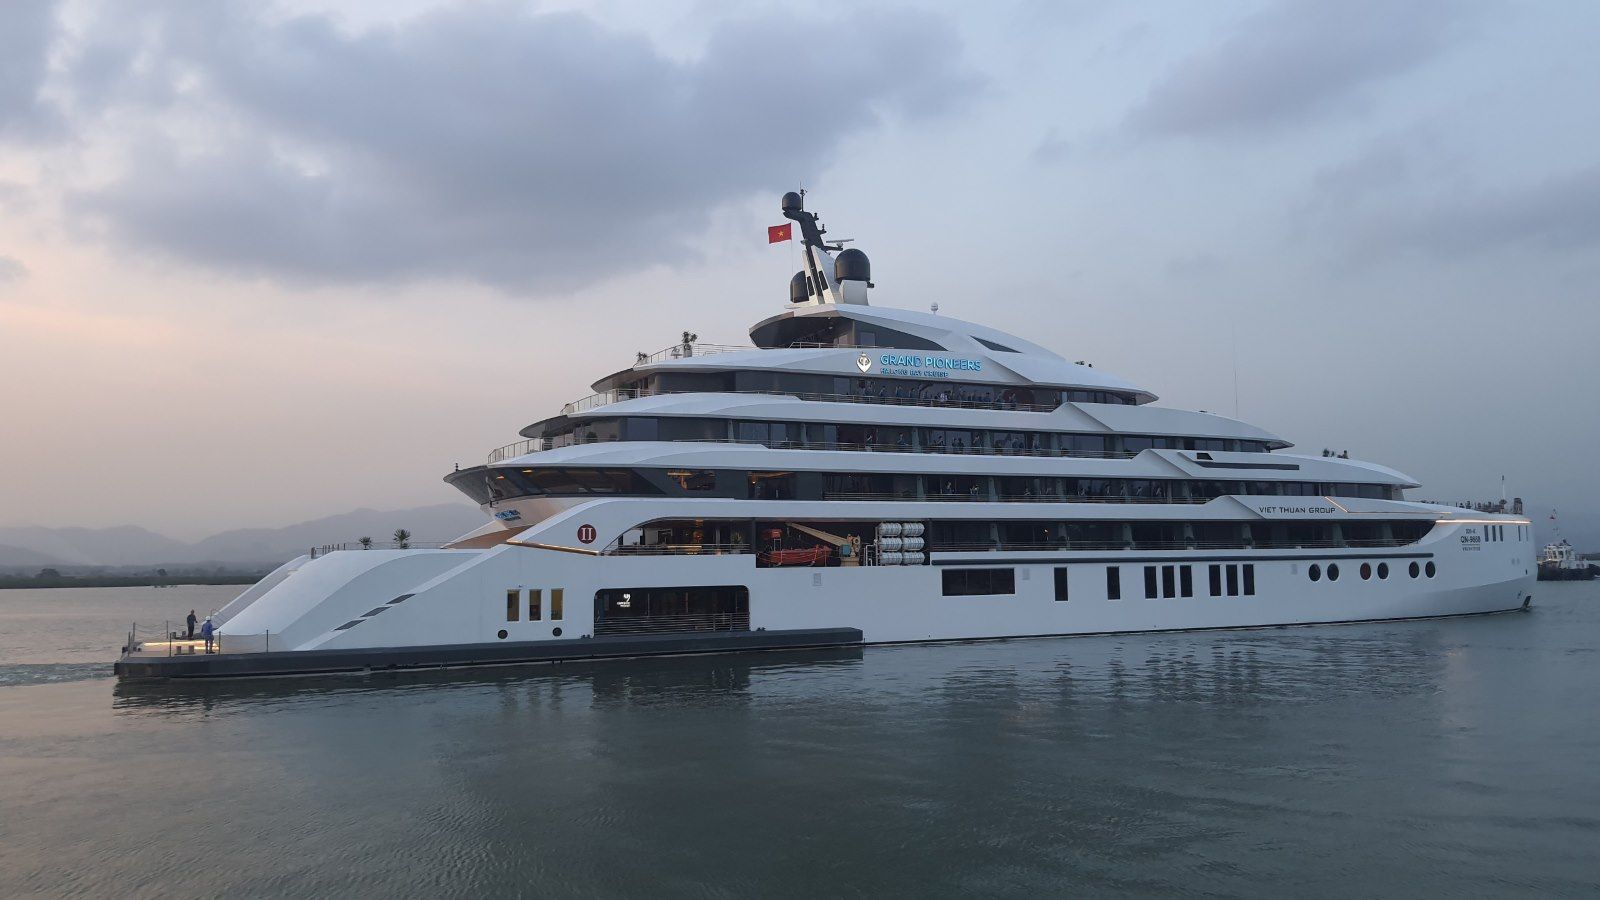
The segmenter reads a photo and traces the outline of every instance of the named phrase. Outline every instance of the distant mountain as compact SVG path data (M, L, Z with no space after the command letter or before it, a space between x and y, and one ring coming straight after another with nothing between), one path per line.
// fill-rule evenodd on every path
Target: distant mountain
M52 557L60 564L118 566L177 560L187 547L183 543L137 526L121 526L105 528L49 528L29 526L0 527L0 544ZM11 564L10 556L0 554L0 564Z
M354 542L362 536L370 536L377 542L389 542L395 529L406 528L417 542L440 542L452 540L486 523L487 519L476 507L464 504L444 504L398 511L379 511L364 509L280 528L239 529L221 533L189 546L182 562L247 562L276 563L292 558L311 547L333 543Z
M28 549L12 546L0 545L0 568L11 568L9 567L32 569L36 567L54 567L62 565L62 561L54 557Z
M32 526L0 527L0 568L39 566L145 566L199 564L258 567L278 564L318 545L351 542L368 535L378 542L388 542L396 529L405 528L418 543L449 541L486 523L486 518L478 508L462 503L388 511L363 509L279 528L233 529L189 545L133 525L104 528L48 528Z

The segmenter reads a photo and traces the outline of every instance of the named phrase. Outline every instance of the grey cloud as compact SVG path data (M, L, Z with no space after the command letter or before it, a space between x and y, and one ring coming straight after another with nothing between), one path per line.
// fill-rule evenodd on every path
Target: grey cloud
M1460 256L1519 246L1550 250L1600 249L1600 165L1519 187L1488 190L1443 192L1431 199L1397 205L1387 210L1359 217L1352 225L1354 241L1363 253L1413 251L1445 256Z
M202 142L191 142L183 131L146 137L127 157L127 172L109 184L75 194L71 203L122 244L226 269L279 278L320 282L375 282L428 277L472 279L514 290L558 290L683 256L713 208L765 192L772 195L826 168L844 138L891 117L916 118L943 113L978 84L959 63L960 47L949 27L924 15L854 14L849 28L782 17L748 19L717 27L702 55L687 63L668 59L643 38L612 32L573 14L530 15L497 5L446 8L391 28L351 34L314 15L269 24L234 7L187 8L157 21L159 52L199 85L186 102L211 117Z
M1451 0L1420 0L1397 3L1386 0L1287 0L1244 20L1221 44L1175 65L1130 113L1125 124L1132 133L1155 135L1207 135L1265 128L1310 118L1356 96L1360 89L1419 65L1445 48L1475 5Z
M1072 152L1073 148L1072 143L1060 136L1053 128L1034 148L1031 154L1033 161L1038 164L1048 166L1059 164L1067 160Z
M20 280L26 276L28 271L25 265L16 259L2 255L0 255L0 285Z
M41 99L40 94L49 70L49 53L55 37L57 24L54 0L9 0L0 7L0 138L36 138L54 132L59 123L55 111Z

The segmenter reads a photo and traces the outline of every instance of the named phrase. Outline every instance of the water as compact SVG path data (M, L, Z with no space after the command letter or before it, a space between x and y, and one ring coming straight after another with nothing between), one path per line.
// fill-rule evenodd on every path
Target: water
M1600 685L1600 584L1540 584L1533 612L1461 620L1180 635L1038 640L326 679L117 686L105 673L130 619L154 621L220 605L238 588L0 592L0 715L0 896L82 894L97 896L246 895L868 896L1133 894L1594 896L1600 889L1600 721L1593 712Z

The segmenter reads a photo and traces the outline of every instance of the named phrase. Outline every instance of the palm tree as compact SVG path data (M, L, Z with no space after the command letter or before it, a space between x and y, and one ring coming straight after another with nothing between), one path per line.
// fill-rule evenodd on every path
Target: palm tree
M403 528L396 530L393 534L393 539L398 549L408 549L411 533L407 530Z
M373 543L373 538L369 536L364 536L358 539L358 542L364 550L370 550Z

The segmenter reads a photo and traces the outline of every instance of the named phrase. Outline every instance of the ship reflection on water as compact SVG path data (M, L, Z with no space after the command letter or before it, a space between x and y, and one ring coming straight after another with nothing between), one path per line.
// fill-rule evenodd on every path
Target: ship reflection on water
M67 882L111 894L183 871L193 892L325 893L331 891L653 895L768 894L774 884L802 894L1264 893L1290 881L1313 893L1473 892L1485 884L1546 894L1590 894L1599 886L1588 850L1600 807L1600 727L1574 714L1600 686L1592 639L1600 619L1590 584L1543 596L1531 612L1481 618L1327 627L851 648L348 676L151 683L96 681L14 688L0 714L65 725L8 731L5 764L0 800L30 823L0 846L0 895L47 892Z

